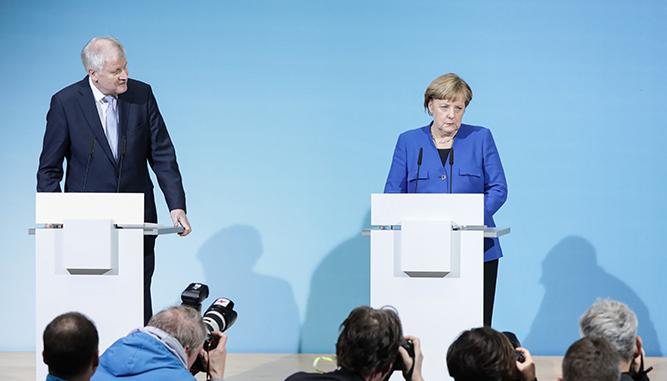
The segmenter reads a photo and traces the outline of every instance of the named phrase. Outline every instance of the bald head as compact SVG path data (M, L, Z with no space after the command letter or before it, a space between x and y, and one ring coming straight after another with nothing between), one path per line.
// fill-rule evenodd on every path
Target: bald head
M99 340L97 331L93 323L85 316L77 312L68 312L57 317L46 326L43 335L44 350L42 354L44 363L48 366L50 374L65 379L76 379L87 374L91 375L98 363L98 344Z

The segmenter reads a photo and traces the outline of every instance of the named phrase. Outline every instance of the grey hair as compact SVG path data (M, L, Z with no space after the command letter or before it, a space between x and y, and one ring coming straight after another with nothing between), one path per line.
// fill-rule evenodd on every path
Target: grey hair
M96 72L102 70L104 64L108 59L117 58L125 58L125 51L123 45L116 39L112 37L93 37L84 47L81 52L81 60L86 71L92 70ZM110 47L114 48L111 50L108 48Z
M192 308L184 306L172 306L158 313L151 318L147 325L161 329L177 339L183 347L188 349L186 354L191 355L205 342L207 332L201 316L198 311Z
M584 314L580 319L580 328L582 336L591 337L600 337L605 338L618 353L623 360L627 361L631 361L635 353L638 322L635 314L628 306L621 302L609 299L598 299Z

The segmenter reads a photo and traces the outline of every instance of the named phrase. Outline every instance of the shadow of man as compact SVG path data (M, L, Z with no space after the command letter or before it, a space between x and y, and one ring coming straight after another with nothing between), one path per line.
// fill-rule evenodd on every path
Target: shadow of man
M569 236L564 238L549 251L542 264L542 276L540 280L546 290L539 309L524 343L531 351L545 355L563 355L570 344L579 338L579 318L592 304L598 298L611 298L627 304L636 314L639 321L639 335L642 336L647 354L655 356L661 354L657 334L646 305L630 287L619 279L608 273L598 265L595 249L589 241L579 236Z
M282 279L257 273L254 268L263 252L261 236L255 227L244 225L234 225L220 230L204 243L197 255L202 265L210 291L210 298L226 297L234 301L239 316L235 324L228 331L230 339L228 344L230 352L294 353L298 350L300 319L292 288L289 283Z
M360 229L355 232L352 236L334 248L320 263L313 273L311 280L310 289L305 318L301 332L300 353L335 353L335 345L338 335L339 326L353 308L362 305L368 305L370 301L370 238L361 235L361 229L365 228L370 226L370 209L365 216Z

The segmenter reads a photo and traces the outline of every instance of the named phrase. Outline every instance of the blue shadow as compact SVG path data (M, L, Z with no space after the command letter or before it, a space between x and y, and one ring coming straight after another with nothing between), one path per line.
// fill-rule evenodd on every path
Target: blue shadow
M354 307L370 304L370 238L361 235L361 230L370 226L370 209L366 214L359 230L328 253L313 272L305 318L301 331L300 353L335 353L335 345L338 335L339 326Z
M545 289L544 297L528 334L523 344L532 351L544 355L563 355L570 344L579 338L579 318L597 298L609 298L621 301L634 310L639 321L639 335L642 336L647 356L662 356L656 330L645 304L631 288L621 280L610 274L598 265L596 251L590 242L580 236L569 236L564 238L549 251L542 264L542 276L540 280Z
M238 316L237 322L226 332L229 338L228 345L230 352L294 353L298 350L300 321L298 310L292 289L289 283L282 279L271 276L256 273L253 268L263 253L262 242L258 230L252 226L234 225L222 229L205 242L197 256L201 262L206 276L206 283L210 289L210 303L215 298L224 296L234 301Z

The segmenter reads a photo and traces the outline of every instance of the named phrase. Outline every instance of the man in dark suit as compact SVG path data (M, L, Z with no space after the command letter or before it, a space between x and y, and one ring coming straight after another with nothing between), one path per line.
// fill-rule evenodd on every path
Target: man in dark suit
M124 48L116 39L108 37L95 37L86 44L80 56L88 75L84 79L61 90L52 96L37 177L37 192L61 192L60 182L63 176L63 158L68 162L64 187L64 192L119 192L144 193L144 217L146 222L158 222L152 184L148 169L150 164L164 195L174 224L183 226L182 236L189 234L191 230L186 214L185 195L174 149L150 86L139 81L129 79ZM146 236L144 242L144 318L146 323L152 315L150 285L155 263L154 251L155 237Z

